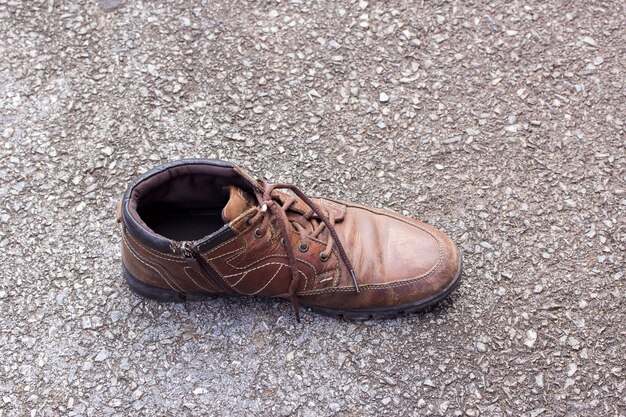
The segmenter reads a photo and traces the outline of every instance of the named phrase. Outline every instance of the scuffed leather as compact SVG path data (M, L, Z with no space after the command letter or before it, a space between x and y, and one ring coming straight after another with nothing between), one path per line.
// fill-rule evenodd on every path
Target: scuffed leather
M335 251L325 263L320 260L319 254L325 247L325 242L308 238L309 249L306 253L296 252L300 271L303 275L297 292L303 303L328 307L339 306L346 308L379 308L408 303L437 294L449 285L456 275L460 260L455 245L446 235L434 228L418 221L390 212L337 201L330 201L331 207L345 206L345 220L334 225L353 263L361 291L355 293L348 271L341 263ZM245 222L255 214L256 208L229 224L237 233L237 237L204 254L205 258L220 275L239 293L286 297L290 279L290 273L285 250L280 244L277 228L268 231L268 235L260 239L254 236L254 226L247 226ZM291 236L291 244L297 248L300 235L294 231ZM316 200L325 208L329 205L325 200Z
M334 246L330 257L325 262L319 257L329 238L326 230L316 239L308 237L302 242L300 234L293 230L285 243L294 248L301 276L297 293L302 304L331 308L384 308L413 303L437 295L450 286L460 269L460 254L451 239L442 232L417 220L388 211L336 200L316 198L314 202L335 218L335 229L354 267L361 291L355 292L349 273L341 261ZM228 224L233 237L202 251L201 256L235 294L287 298L291 275L286 250L282 245L278 225L273 223L261 238L254 233L258 226L247 223L257 212L257 207L251 207ZM124 226L122 246L122 254L124 265L132 275L148 285L180 292L224 293L206 278L188 266L183 255L147 247ZM289 209L302 215L310 210L299 200ZM297 250L299 242L308 244L308 250L304 252ZM293 196L277 192L282 202Z
M125 227L122 234L122 260L125 267L132 275L144 283L152 286L179 292L187 292L191 293L202 292L216 294L220 291L205 277L190 267L183 256L172 253L160 252L148 247L132 236Z

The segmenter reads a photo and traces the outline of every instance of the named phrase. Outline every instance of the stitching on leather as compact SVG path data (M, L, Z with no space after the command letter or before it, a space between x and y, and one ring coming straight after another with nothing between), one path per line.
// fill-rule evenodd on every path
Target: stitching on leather
M147 251L150 255L155 256L166 261L171 262L182 263L186 263L186 260L182 260L179 258L173 259L169 257L162 256L158 253L142 244L132 237L130 233L125 234L136 244ZM188 268L191 269L190 267L183 267L183 271L184 271L187 277L189 277L196 286L206 291L215 292L214 290L211 290L199 284L187 271ZM206 283L215 289L215 287L210 281L206 280ZM215 235L218 236L221 234L225 233L229 230L226 229ZM171 279L175 282L177 281L170 275ZM170 256L176 256L174 255L167 255Z
M402 222L408 225L416 228L431 236L437 243L439 254L437 262L431 269L431 270L421 276L417 276L406 280L394 282L386 284L376 284L362 285L359 287L366 289L379 289L394 288L416 282L431 275L440 267L443 260L443 244L440 238L428 230L423 227L396 215L396 213L386 211L373 208L350 202L338 201L337 202L346 206L365 210L378 215L382 215ZM342 287L338 288L327 288L313 291L327 292L342 291L349 291L354 290L350 287Z
M270 265L277 265L286 266L288 265L283 263L277 262L268 262L270 263L265 263L263 264L250 269L242 272L238 272L233 274L224 275L224 278L230 278L238 276L242 274L246 275L250 272L263 268ZM237 284L232 284L235 285Z
M128 243L128 242L123 235L122 240L133 257L146 266L156 271L171 289L178 292L182 291L182 289L178 289L171 283L165 275L167 275L171 278L173 283L175 284L175 279L166 271L162 271L166 273L164 275L160 269L153 265L152 265L146 261L142 260L135 252Z
M270 280L262 287L258 290L248 295L255 295L259 293L265 289L269 285L282 269L282 266L277 269L277 270Z
M230 286L234 289L250 272L272 265L279 265L278 271L284 266L290 268L288 264L277 262L271 262L269 263L264 263L251 269L233 274L225 275L223 277L228 284ZM240 279L233 283L232 284L225 279L227 278L231 278L241 274L242 276ZM306 288L308 284L308 278L306 274L302 271L298 271L304 278L304 284L303 288ZM276 272L271 279L275 277L278 272ZM262 288L267 287L268 283ZM244 295L246 293L240 292Z
M247 271L242 274L241 278L232 284L233 287L237 286L247 275L249 271ZM280 269L282 266L277 269L281 270ZM226 279L226 276L225 277Z
M336 203L342 204L348 207L352 207L365 210L378 215L389 217L425 232L429 235L437 242L439 253L437 263L426 273L406 280L393 282L386 284L366 284L359 286L363 289L380 289L395 288L410 284L426 278L434 273L441 266L443 258L443 245L440 239L428 230L420 226L395 215L392 213L352 203L337 201ZM334 292L342 292L355 291L352 287L334 287L298 292L300 296L320 294ZM244 237L244 246L228 253L211 259L207 259L215 269L212 259L217 259L223 256L240 251L244 253L247 248L247 242ZM207 255L213 252L220 247L244 235L234 228L236 236L228 241L212 249ZM323 275L337 272L340 267L338 263L336 268L330 271L326 271ZM239 254L225 261L232 268L238 269L230 264L229 262L239 256ZM314 271L316 270L311 264L305 261L298 259L298 260L310 265ZM233 226L242 221L243 217L232 224ZM257 262L276 255L271 255L256 261ZM340 279L340 274L336 274L336 281ZM332 251L336 253L334 247ZM335 281L335 286L339 283ZM283 296L286 294L280 294L279 296ZM234 276L235 274L228 276ZM333 200L328 200L334 202Z
M432 275L441 265L443 257L443 246L441 240L431 232L422 227L397 216L393 213L352 203L342 202L338 203L348 207L353 207L395 219L418 229L430 235L437 243L439 251L438 261L428 273L405 280L384 284L369 284L361 285L361 289L378 289L395 288L413 283ZM213 269L217 272L212 260L225 257L236 252L242 252L225 260L226 264L235 269L245 269L254 264L278 255L269 255L255 261L244 268L234 266L230 262L247 250L248 243L241 232L233 227L241 222L248 216L243 216L232 224L231 230L235 232L236 236L211 249L202 256L210 263ZM137 245L156 257L171 262L186 263L179 258L173 258L169 255L158 253L139 242L129 233L125 231L123 238L128 237ZM210 258L206 256L235 240L239 237L243 237L244 246L227 253ZM353 287L333 287L299 292L298 295L314 295L332 292L342 292L353 291ZM127 241L123 239L131 254L142 263L156 271L172 289L178 291L158 269L139 258ZM281 265L275 275L287 264L272 262L243 272L243 276L237 284L250 272L272 264ZM331 273L335 273L339 268L339 263L337 267L322 274L316 274L315 278L319 279ZM200 288L210 291L197 283L187 272L185 267L185 274ZM310 263L299 258L297 260L309 265L316 272L316 268ZM225 229L214 236L217 237L227 233L230 229ZM300 271L305 278L304 289L308 283L307 275ZM240 273L225 275L221 278L236 276ZM232 289L238 292L229 282L225 281ZM319 243L324 243L314 238L308 238ZM167 275L175 282L174 278L166 271ZM325 279L316 281L319 283L328 281ZM271 279L261 290L268 286ZM336 204L334 200L325 199ZM333 247L333 252L337 253Z
M147 247L136 239L128 231L125 235L132 240L134 244L147 251L149 254L162 259L173 262L186 262L182 260L174 255L164 254L166 253L157 252L151 248Z
M212 258L208 258L202 255L207 261L214 260L221 258L225 258L231 254L237 253L238 254L229 258L225 261L228 265L234 269L245 270L253 265L266 259L277 257L288 257L285 255L274 254L272 255L268 255L262 258L260 258L245 266L241 267L235 266L229 262L236 258L244 252L247 247L247 240L241 235L243 240L245 241L243 246L226 253L218 255ZM315 271L317 270L313 265L304 260L297 258L297 260L307 263L312 266Z
M281 255L269 255L247 266L245 271L238 272L233 274L224 275L223 278L229 278L238 275L242 273L245 275L252 271L263 268L264 266L271 265L277 265L290 266L284 263L274 262L264 263L251 269L249 269L252 265L266 259L275 257ZM316 268L310 263L304 260L297 258L296 260L305 264L309 265L315 273L314 277L317 277ZM237 258L241 253L232 257L225 261L228 265L235 269L242 269L236 267L231 264L231 261ZM305 278L305 283L304 287L305 289L308 283L308 278L306 274L301 271L299 271Z
M168 257L160 256L160 254L155 252L149 248L142 244L132 237L131 233L126 233L127 237L129 238L136 244L147 251L151 255L166 261L171 262L182 263L186 263L186 260L174 259ZM192 269L189 267L184 267L183 270L186 275L197 287L209 292L214 292L216 291L207 288L200 284L188 273L187 269ZM177 281L168 273L173 282ZM216 288L211 283L207 281L207 282L211 287ZM171 287L169 283L167 284Z
M233 250L229 252L227 252L223 254L218 255L212 258L208 258L207 256L201 254L202 257L207 261L209 261L214 260L219 258L223 258L231 254L233 254L239 252L243 252L245 248L244 247L240 247L238 248Z
M376 214L392 218L419 229L428 234L438 241L438 238L429 231L422 227L412 222L408 221L401 217L400 217L395 213L383 210L381 210L365 206L360 205L355 203L346 203L346 207L352 207L365 210L370 212Z
M204 255L200 254L203 258L209 262L215 272L224 283L235 292L238 293L238 291L230 285L230 283L223 279L224 277L219 274L216 269L214 264ZM213 248L207 252L207 254L233 241L236 237L228 240ZM238 234L237 230L230 228L226 228L215 235L213 238L216 238L224 234L228 233L231 229ZM214 287L216 286L207 279L206 283ZM185 269L184 270L186 275L191 278ZM243 219L241 219L236 222L232 224L235 224ZM182 260L177 262L187 262ZM195 280L194 281L192 277L192 281L197 284ZM221 293L221 290L217 291Z
M210 249L205 255L211 254L212 253L223 246L233 241L242 234L234 226L241 222L248 216L242 216L242 217L236 220L232 223L232 227L230 226L229 226L231 230L235 232L236 236ZM220 234L224 233L228 230L226 228L224 231L220 232Z
M258 259L244 267L233 266L232 261L245 252L248 247L248 243L243 234L236 227L249 217L245 215L231 223L230 229L235 233L234 237L220 244L201 255L219 275L218 269L213 261L224 257L224 262L230 267L236 270L241 270L250 268L251 266L267 259L276 257L278 255L268 255L262 258ZM334 280L333 285L338 285L340 278L340 265L338 262L334 268L321 274L317 274L317 268L311 263L298 257L297 260L310 266L315 273L314 277L313 286L319 283L319 277L325 277L329 274L334 274ZM243 279L248 272L261 268L266 265L279 264L275 262L265 264L255 268L233 274L221 275L229 287L238 292L234 287ZM209 256L224 246L235 241L241 237L244 245L229 252L212 257ZM244 275L236 284L232 284L225 279L237 275L242 272ZM301 271L300 272L305 278L305 282L304 289L308 284L308 276ZM333 203L347 207L347 205L327 199L323 199ZM314 238L308 238L311 240L323 244L321 240ZM337 250L333 247L332 251L338 258ZM252 208L247 211L251 212L256 209ZM344 216L347 209L348 208L344 208ZM226 229L219 234L227 232ZM299 234L292 232L293 236ZM287 266L285 263L281 265Z
M200 254L201 257L210 264L212 268L222 281L231 289L237 293L241 293L237 289L226 280L224 275L220 274L214 263L211 261L213 260L207 257L211 253L225 245L235 241L242 235L234 226L243 221L247 216L241 216L240 218L232 223L232 227L228 226L235 232L236 236L228 240L213 248L204 254ZM247 248L247 243L244 238L244 243L246 243ZM219 258L221 256L217 256L215 259ZM230 252L235 252L234 250Z
M337 269L337 268L330 270L314 276L313 279L312 287L314 288L318 285L324 282L327 282L329 276L334 277L334 274Z
M196 286L206 291L211 292L215 292L217 291L213 290L207 288L200 284L189 274L188 269L193 271L192 267L186 266L183 269L183 270L187 276L188 277L189 277ZM212 287L214 287L211 283L207 281L208 284Z
M183 260L182 260L178 257L172 258L168 256L174 256L172 255L168 255L157 252L156 252L150 248L149 248L138 241L129 233L125 233L125 235L133 241L133 243L145 250L151 255L167 261L172 262L184 263L187 261Z
M268 255L262 258L258 259L247 265L243 267L239 267L232 264L231 262L239 256L244 253L247 248L248 243L242 233L238 233L238 237L241 236L244 241L244 246L236 249L227 253L216 256L212 258L208 258L202 255L205 259L210 262L219 258L224 258L229 255L238 252L237 254L227 259L225 259L225 263L231 267L236 270L245 270L249 268L253 265L263 261L270 258L281 257L286 257L286 255L277 255L279 254ZM315 273L316 278L318 276L317 269L313 264L301 258L295 258L300 262L309 265ZM338 264L333 270L327 271L323 274L336 270L339 266ZM236 275L237 274L231 274L229 275L224 275L224 277ZM331 250L337 255L334 248ZM297 235L297 233L292 233L293 235Z
M183 291L176 283L176 281L164 268L157 264L154 264L146 260L141 259L138 253L131 247L126 239L123 239L123 241L133 257L146 266L156 271L170 288L175 291Z
M316 276L319 279L325 279L330 276L332 276L331 277L335 275L334 272L337 270L335 269L331 270L330 270ZM320 280L319 282L321 282Z
M431 234L438 244L439 250L439 255L438 262L426 273L406 280L393 282L386 284L370 284L360 285L360 289L379 289L396 288L416 282L426 278L438 270L442 263L443 257L443 245L439 238ZM342 287L338 288L329 288L299 292L298 295L316 295L331 292L341 292L354 291L353 287Z
M236 270L247 270L232 274L220 275L230 288L238 292L235 288L249 272L259 269L267 265L276 264L286 266L288 265L275 262L271 263L266 263L251 269L249 269L251 266L269 258L273 258L281 255L268 255L251 263L244 267L240 267L234 266L231 262L244 253L248 247L248 242L243 233L235 228L237 225L245 220L248 216L243 216L232 223L231 229L235 232L236 236L221 244L213 248L201 256L206 260L217 273L218 269L213 261L222 257L227 265ZM243 246L229 252L212 257L208 257L219 248L234 241L240 237L243 241ZM297 261L309 265L314 272L314 277L316 280L318 276L317 269L313 264L297 257ZM243 273L245 275L235 283L231 284L226 278L230 278ZM305 278L304 289L308 284L308 276L301 271L300 272ZM339 263L334 270L326 271L325 274L339 269ZM225 258L232 254L234 255L227 258ZM297 235L297 233L292 232L292 234ZM332 251L336 253L334 247Z
M277 258L275 257L283 258L287 258L287 256L278 254L274 255L268 255L255 261L244 267L238 267L231 264L231 261L237 258L241 253L229 258L226 263L234 269L241 270L245 270L262 261L271 258ZM317 270L312 263L309 262L300 258L296 258L297 261L304 263L310 266L316 273L317 276ZM216 257L212 259L217 259Z

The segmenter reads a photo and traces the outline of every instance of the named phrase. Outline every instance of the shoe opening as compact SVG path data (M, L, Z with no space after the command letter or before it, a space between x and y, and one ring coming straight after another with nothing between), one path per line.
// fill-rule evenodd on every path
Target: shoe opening
M129 212L135 219L151 231L168 239L179 241L189 241L201 239L217 231L225 225L221 213L229 199L229 186L233 185L246 189L251 189L250 185L234 168L203 164L185 164L166 169L148 177L136 185L131 193L129 204Z

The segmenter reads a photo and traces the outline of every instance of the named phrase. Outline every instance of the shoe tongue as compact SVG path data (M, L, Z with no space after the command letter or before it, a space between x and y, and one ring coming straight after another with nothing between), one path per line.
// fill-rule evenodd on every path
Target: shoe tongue
M238 217L247 210L253 207L252 196L237 187L231 186L229 199L226 205L222 211L222 218L225 223L229 223Z

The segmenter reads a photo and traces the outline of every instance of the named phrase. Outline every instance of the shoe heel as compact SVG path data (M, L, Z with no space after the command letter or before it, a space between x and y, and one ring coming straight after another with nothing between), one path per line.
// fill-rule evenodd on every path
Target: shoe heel
M142 282L136 278L127 270L125 266L122 266L122 273L128 285L132 291L141 296L162 302L182 302L186 300L184 294L173 290L165 289L149 285Z

